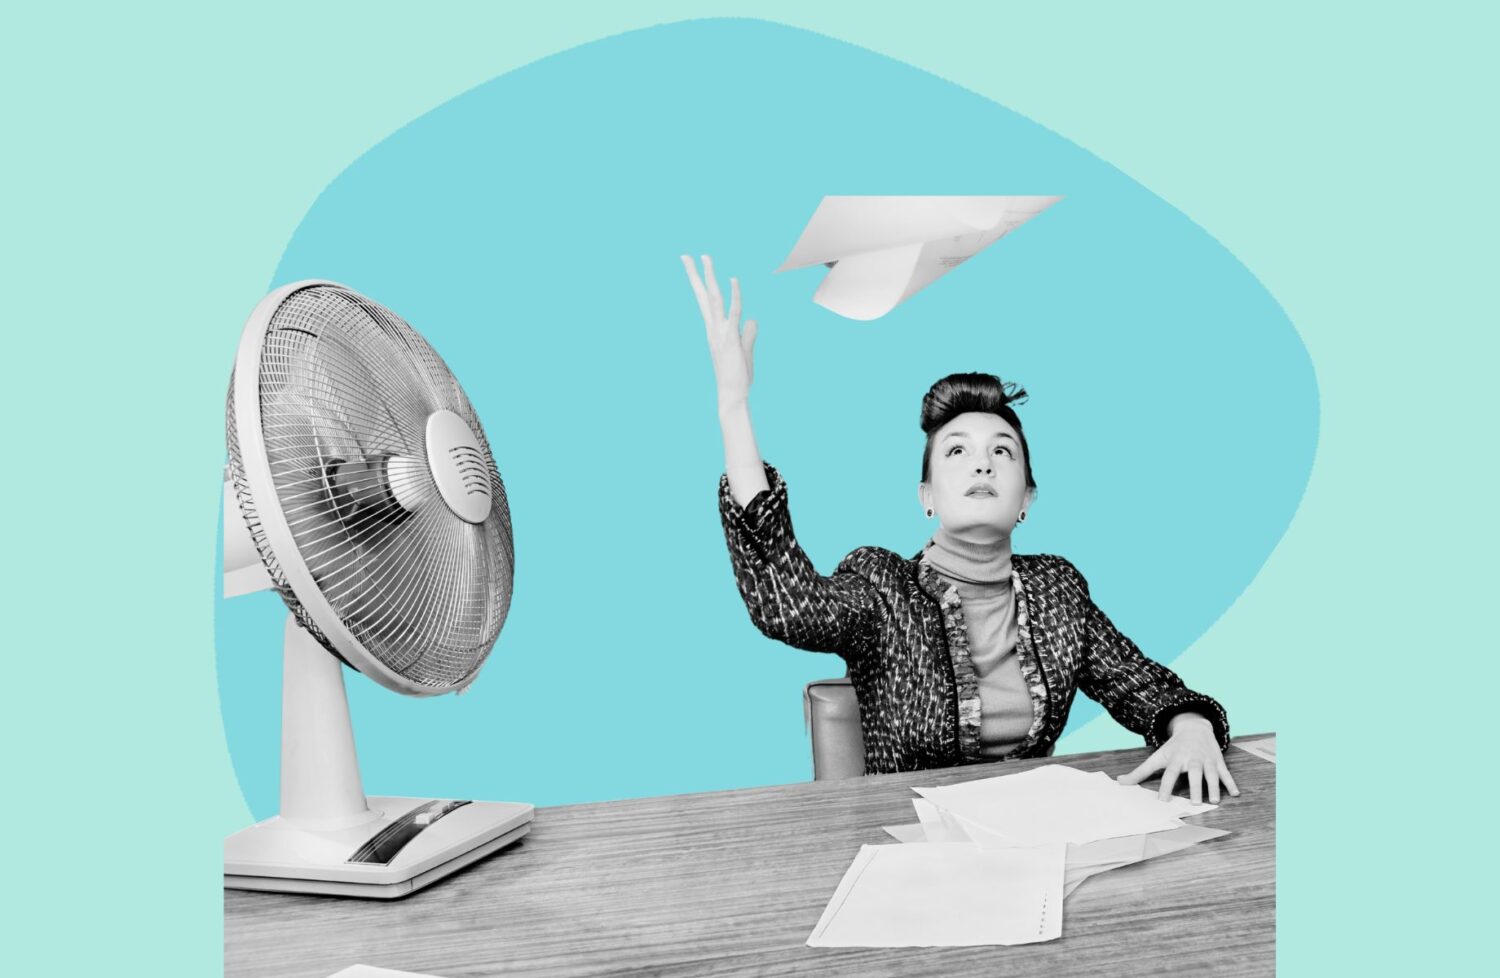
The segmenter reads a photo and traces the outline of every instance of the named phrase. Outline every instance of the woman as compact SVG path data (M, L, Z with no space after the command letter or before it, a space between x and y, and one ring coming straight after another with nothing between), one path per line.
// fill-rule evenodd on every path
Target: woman
M882 548L864 547L849 554L830 578L819 575L794 539L782 478L759 456L748 409L757 324L751 319L740 330L741 298L734 278L727 315L709 256L704 256L701 280L690 256L682 258L703 316L715 372L727 470L720 484L721 515L738 585L752 619L762 633L800 648L842 655L858 697L869 774L1050 754L1079 688L1156 750L1120 782L1134 785L1162 771L1159 796L1165 799L1185 774L1192 802L1219 802L1221 784L1239 794L1221 754L1228 744L1228 721L1217 701L1188 689L1172 671L1145 657L1090 600L1086 582L1072 565L1056 555L1012 555L1010 534L1025 518L1036 488L1021 422L1011 406L1026 393L987 374L956 374L938 381L923 400L922 426L927 435L918 499L939 528L922 555L909 560Z

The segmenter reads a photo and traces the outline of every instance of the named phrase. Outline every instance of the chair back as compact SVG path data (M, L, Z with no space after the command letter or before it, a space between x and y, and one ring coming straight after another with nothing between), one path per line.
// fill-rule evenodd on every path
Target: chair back
M804 712L812 746L814 780L833 780L860 777L865 771L863 742L857 698L849 678L814 681L804 689Z

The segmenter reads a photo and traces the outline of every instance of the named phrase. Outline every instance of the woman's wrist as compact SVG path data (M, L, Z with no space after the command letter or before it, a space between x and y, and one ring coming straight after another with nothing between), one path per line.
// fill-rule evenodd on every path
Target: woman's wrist
M769 488L756 442L747 404L742 400L737 404L721 404L720 421L725 452L725 467L734 501L743 509L760 492Z
M732 394L727 394L720 392L718 398L718 413L722 423L726 418L734 419L748 415L748 397L746 393Z
M1214 728L1212 723L1207 717L1195 712L1182 712L1172 717L1168 723L1169 734L1175 734L1184 725L1190 726L1194 724L1201 724L1203 728L1211 732Z

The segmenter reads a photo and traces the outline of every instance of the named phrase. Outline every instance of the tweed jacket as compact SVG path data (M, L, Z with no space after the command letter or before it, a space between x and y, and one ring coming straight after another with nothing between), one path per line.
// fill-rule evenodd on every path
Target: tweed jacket
M764 467L770 487L742 510L729 493L727 476L720 479L719 505L736 581L753 623L763 634L801 649L838 654L844 659L859 703L868 774L908 771L986 761L981 755L979 685L969 654L966 628L959 594L919 560L876 547L859 548L846 556L832 576L820 575L795 540L783 478L769 463ZM1016 600L1018 659L1032 699L1034 723L1023 741L1008 757L1046 756L1062 733L1077 690L1098 702L1120 723L1157 748L1169 736L1168 721L1180 712L1196 712L1211 720L1221 747L1227 750L1229 731L1226 713L1214 699L1187 689L1175 673L1143 655L1092 602L1085 579L1067 560L1053 555L1014 555L1013 590Z

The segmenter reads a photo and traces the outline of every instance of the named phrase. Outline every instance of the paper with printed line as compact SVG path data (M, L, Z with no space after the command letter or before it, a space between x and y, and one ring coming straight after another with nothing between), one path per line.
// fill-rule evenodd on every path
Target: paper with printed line
M1061 936L1065 845L984 851L971 843L932 843L920 845L863 845L806 942L813 947L923 947L1027 944L1050 940Z

